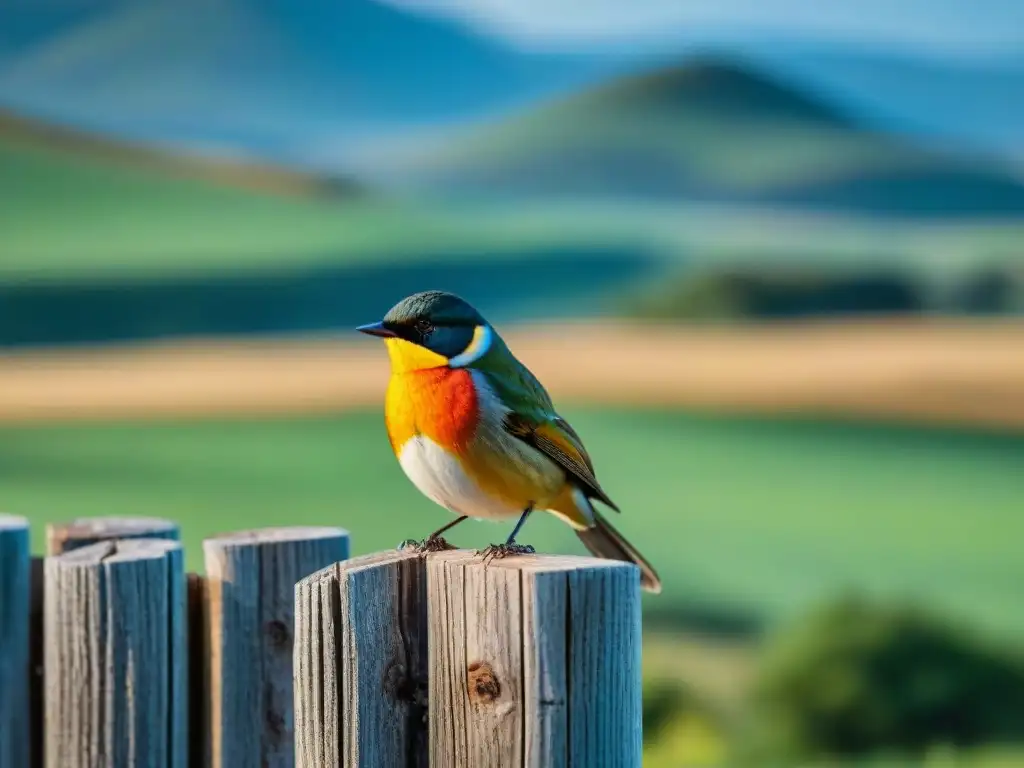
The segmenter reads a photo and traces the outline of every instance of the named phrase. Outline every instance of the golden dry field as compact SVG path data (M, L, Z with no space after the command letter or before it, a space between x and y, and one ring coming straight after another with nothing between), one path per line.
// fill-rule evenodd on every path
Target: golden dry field
M507 329L504 335L512 349L546 384L556 402L673 406L747 413L799 413L972 425L1018 430L1024 428L1024 321L887 321L761 325L754 327L677 328L623 323L572 323ZM386 354L373 339L211 340L72 350L10 352L0 356L0 422L13 422L225 414L251 415L332 411L380 405L387 376Z

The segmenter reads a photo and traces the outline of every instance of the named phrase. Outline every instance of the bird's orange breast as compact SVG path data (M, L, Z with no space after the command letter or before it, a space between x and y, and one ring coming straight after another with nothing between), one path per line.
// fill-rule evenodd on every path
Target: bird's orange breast
M388 387L385 405L385 419L392 448L397 455L408 440L417 435L423 435L442 447L457 454L465 454L474 436L479 420L479 407L476 388L469 370L440 367L392 374Z

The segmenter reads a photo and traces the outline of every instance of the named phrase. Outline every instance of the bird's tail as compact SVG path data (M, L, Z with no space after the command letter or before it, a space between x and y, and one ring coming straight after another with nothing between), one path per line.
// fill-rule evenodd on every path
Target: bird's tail
M661 592L661 581L654 569L636 549L595 510L593 516L594 524L588 528L576 528L577 535L589 552L597 557L633 563L639 567L641 576L641 586L645 591L656 593Z

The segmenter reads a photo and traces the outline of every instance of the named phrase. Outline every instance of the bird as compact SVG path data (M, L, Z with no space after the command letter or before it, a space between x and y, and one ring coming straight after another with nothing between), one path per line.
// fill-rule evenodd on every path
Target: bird
M442 535L464 520L517 521L505 543L489 545L482 553L492 558L534 553L534 549L515 540L532 511L547 511L568 524L593 556L636 564L643 590L654 593L661 592L661 580L649 562L597 510L594 501L620 511L597 480L593 463L577 432L556 412L551 397L533 373L515 357L498 332L469 302L452 293L432 289L407 296L392 307L380 321L360 326L355 330L385 340L391 369L384 399L384 417L389 442L404 473L422 494L457 517L422 540L405 542L431 552L452 548Z

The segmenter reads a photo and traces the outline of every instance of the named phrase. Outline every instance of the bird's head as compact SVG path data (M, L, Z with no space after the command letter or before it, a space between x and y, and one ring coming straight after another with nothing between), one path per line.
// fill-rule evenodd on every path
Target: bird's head
M481 358L490 350L496 336L491 326L475 308L456 295L440 291L427 291L409 296L390 309L381 321L361 326L357 330L367 334L384 338L387 344L393 372L397 373L441 367L467 367Z

